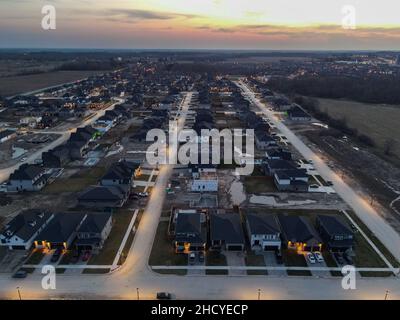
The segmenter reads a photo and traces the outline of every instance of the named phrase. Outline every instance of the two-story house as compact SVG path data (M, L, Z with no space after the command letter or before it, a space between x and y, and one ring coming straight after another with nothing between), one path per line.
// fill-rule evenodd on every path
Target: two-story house
M280 251L281 247L281 239L280 237L281 231L275 215L269 214L252 214L250 213L246 215L246 222L247 232L249 237L250 243L252 250L276 251Z

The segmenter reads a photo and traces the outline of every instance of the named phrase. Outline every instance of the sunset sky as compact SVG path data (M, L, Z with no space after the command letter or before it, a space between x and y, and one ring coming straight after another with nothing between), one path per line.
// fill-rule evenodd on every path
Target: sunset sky
M99 48L200 49L291 49L299 50L324 49L400 50L400 0L210 0L29 0L0 0L0 48ZM41 29L41 7L46 4L54 5L57 11L57 30L45 31ZM357 30L346 30L342 28L343 5L353 5L356 9Z

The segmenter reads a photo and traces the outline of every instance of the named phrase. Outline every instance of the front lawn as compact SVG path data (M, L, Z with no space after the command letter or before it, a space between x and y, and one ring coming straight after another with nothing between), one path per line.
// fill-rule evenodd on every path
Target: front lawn
M284 264L288 267L306 267L308 266L306 261L303 255L299 254L296 251L284 249L282 251L282 255ZM289 275L300 276L310 276L312 275L310 271L304 270L287 270L287 274Z
M248 251L247 256L246 254L245 260L246 266L266 266L264 256L262 255L257 255L252 251ZM265 270L247 270L247 274L250 275L266 275L269 273Z

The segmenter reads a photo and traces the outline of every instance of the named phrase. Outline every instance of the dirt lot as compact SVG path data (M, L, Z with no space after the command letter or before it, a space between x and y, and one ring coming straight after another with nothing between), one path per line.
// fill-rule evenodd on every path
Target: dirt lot
M400 117L400 106L392 106L376 104L368 104L344 100L318 99L321 110L326 112L333 117L337 119L345 118L350 128L355 128L361 133L367 135L373 139L382 152L385 142L389 139L394 139L397 143L397 147L394 151L397 156L400 157L400 127L398 124Z
M0 78L0 95L9 96L32 91L39 90L39 89L58 85L86 78L93 75L104 73L104 71L56 71L58 72L53 72L21 76L14 76L10 77Z

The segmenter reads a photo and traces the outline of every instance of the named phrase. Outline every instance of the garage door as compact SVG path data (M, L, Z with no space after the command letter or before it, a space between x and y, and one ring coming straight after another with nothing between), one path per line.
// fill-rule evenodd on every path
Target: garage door
M227 248L228 251L242 251L243 249L244 248L240 245L228 245Z
M277 249L277 247L275 246L264 246L264 251L276 251Z

